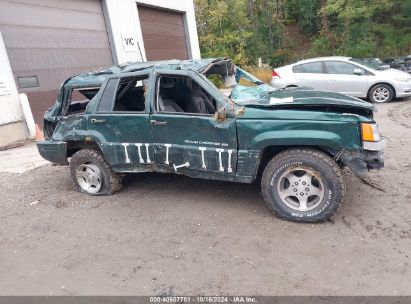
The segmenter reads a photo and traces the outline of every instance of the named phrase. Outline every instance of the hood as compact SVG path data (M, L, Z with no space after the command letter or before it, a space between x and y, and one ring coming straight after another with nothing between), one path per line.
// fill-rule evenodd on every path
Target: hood
M233 100L238 104L246 107L253 107L276 108L280 107L293 108L311 108L311 109L320 107L337 109L341 112L355 113L360 112L364 112L370 114L376 109L372 104L357 98L338 93L326 91L320 91L305 87L291 88L276 90L271 89L267 86L262 87L258 86L256 87L252 87L248 90L244 89L247 94L237 94L238 91L242 92L243 88L234 88L235 95L239 97L239 98ZM251 89L255 91L254 96L250 93Z
M374 71L380 74L381 76L383 75L386 77L401 79L404 79L411 78L410 74L404 71L396 69L390 68L391 69L381 70Z

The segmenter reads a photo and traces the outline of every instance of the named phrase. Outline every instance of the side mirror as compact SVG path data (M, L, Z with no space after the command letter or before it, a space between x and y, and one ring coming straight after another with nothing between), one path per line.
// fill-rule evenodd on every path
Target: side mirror
M357 75L363 75L363 70L361 69L355 68L353 71L354 74Z

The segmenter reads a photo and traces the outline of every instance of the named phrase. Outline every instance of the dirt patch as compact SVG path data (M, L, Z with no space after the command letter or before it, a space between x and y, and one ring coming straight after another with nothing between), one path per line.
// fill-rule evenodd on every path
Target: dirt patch
M393 106L388 112L388 116L390 117L391 121L406 128L410 129L411 127L411 105L409 101L406 101L402 102L396 102Z

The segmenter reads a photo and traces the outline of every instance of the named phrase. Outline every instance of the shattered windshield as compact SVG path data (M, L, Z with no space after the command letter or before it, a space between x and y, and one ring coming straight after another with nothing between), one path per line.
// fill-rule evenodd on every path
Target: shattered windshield
M253 75L242 69L236 66L236 72L235 76L237 84L232 88L231 93L231 98L238 104L251 100L259 99L263 95L265 95L270 92L275 90L273 87L265 83Z
M275 90L275 89L250 73L234 65L230 62L223 62L224 65L218 63L214 66L210 68L204 73L215 88L226 96L227 100L240 104L251 100L255 100L268 93Z

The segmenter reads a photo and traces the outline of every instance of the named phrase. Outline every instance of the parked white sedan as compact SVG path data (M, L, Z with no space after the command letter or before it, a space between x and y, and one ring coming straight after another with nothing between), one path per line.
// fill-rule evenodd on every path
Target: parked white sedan
M402 71L390 68L381 69L379 66L359 59L348 57L326 57L316 58L299 61L293 64L274 69L272 78L271 85L277 89L296 86L305 86L317 89L337 92L361 98L367 98L372 102L389 102L394 98L398 98L411 96L411 75Z

